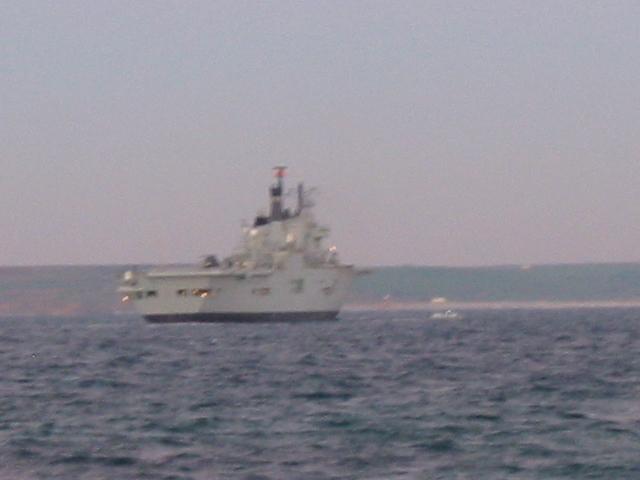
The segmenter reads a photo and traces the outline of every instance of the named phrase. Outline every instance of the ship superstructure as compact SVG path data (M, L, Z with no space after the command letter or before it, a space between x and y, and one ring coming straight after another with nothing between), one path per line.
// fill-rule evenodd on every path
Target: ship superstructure
M301 183L297 188L297 205L293 212L284 206L284 179L286 167L274 167L276 180L269 190L269 213L258 213L252 225L243 227L240 245L231 255L220 261L214 256L207 256L201 264L193 267L158 268L144 272L128 271L123 275L119 290L123 295L123 301L131 301L142 315L150 322L231 321L289 321L335 319L342 306L356 273L353 266L340 263L335 246L326 247L324 243L329 234L329 229L316 223L313 214L313 202Z

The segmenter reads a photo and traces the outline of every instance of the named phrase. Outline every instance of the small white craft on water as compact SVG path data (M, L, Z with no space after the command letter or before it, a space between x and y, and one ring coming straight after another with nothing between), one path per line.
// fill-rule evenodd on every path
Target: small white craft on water
M435 312L431 314L430 318L433 319L461 319L462 315L459 313L452 310L447 310L443 312Z

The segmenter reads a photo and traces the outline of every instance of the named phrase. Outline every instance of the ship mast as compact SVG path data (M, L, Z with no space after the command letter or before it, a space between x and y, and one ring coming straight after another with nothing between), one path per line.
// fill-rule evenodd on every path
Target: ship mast
M297 204L296 215L300 215L304 207L304 187L302 182L299 182L297 188Z
M283 179L286 171L287 166L277 166L273 168L274 174L277 180L276 184L271 186L270 190L271 204L270 221L283 220L283 201L282 199L284 187L284 183Z

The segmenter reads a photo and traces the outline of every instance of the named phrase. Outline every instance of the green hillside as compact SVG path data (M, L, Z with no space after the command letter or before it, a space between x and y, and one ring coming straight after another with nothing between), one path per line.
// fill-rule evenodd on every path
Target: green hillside
M452 301L596 301L640 299L640 264L584 264L580 265L551 265L526 267L512 266L463 268L401 266L376 268L370 275L359 278L354 287L354 298L373 300L389 295L394 299L415 301L426 300L436 297L445 297Z

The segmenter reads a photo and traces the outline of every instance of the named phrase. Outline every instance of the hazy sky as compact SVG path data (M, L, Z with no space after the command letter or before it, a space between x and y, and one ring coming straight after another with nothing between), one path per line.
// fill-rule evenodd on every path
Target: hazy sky
M467 265L640 260L640 1L368 1L266 2L158 1L116 2L0 0L0 265L184 262L206 253L228 254L238 239L240 223L266 204L272 165L288 164L291 180L319 186L317 217L330 225L343 260L368 265L395 264Z

